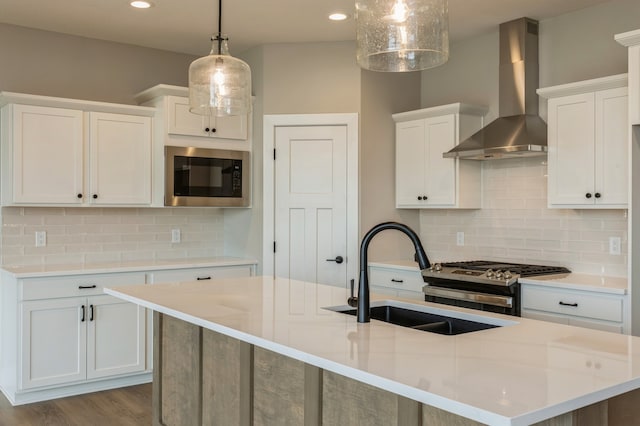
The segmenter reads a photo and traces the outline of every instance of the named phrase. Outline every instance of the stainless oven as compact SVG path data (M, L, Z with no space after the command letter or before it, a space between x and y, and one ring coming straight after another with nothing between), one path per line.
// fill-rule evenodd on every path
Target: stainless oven
M423 278L426 284L423 288L426 301L516 316L521 316L521 287L517 280L521 277L527 277L571 272L566 268L562 267L520 264L491 261L464 261L466 262L436 263L428 269L422 271Z
M241 151L185 147L165 146L165 206L243 207L250 207L250 184L251 178L250 153L246 151Z

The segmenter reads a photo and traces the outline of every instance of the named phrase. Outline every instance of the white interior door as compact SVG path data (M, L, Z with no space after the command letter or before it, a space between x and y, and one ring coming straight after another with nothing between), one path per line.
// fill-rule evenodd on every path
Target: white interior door
M345 286L347 282L347 222L347 127L343 125L329 126L303 126L277 127L275 131L275 243L275 276L340 286Z

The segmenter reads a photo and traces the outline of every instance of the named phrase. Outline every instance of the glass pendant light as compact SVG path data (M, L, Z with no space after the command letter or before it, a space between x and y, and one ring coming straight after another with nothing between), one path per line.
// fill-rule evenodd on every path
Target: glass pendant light
M449 52L448 27L448 0L356 0L356 18L357 62L362 68L375 71L402 72L423 70L444 64L448 60Z
M228 48L228 38L223 35L221 26L222 16L222 0L219 0L218 33L212 40L212 49L208 56L202 57L192 62L189 68L189 95L190 111L199 115L222 116L243 115L249 113L251 109L251 74L250 67L243 61L230 55Z

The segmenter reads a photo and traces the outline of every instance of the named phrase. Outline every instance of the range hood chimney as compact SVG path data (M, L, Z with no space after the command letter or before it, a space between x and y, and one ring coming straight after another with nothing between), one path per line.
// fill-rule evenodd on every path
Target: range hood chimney
M499 107L499 118L495 120L448 152L444 153L442 157L478 160L483 160L546 155L547 147L547 125L538 115L538 97L537 93L539 68L538 61L538 22L528 18L521 18L500 25Z

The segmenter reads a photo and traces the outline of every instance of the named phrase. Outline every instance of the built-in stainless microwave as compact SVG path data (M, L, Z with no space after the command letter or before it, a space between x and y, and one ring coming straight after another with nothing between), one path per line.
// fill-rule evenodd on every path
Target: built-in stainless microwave
M250 153L246 151L240 151L187 147L165 146L165 206L177 206L246 207L250 206Z

